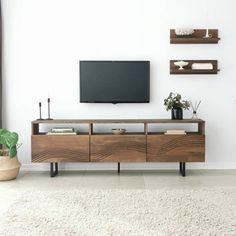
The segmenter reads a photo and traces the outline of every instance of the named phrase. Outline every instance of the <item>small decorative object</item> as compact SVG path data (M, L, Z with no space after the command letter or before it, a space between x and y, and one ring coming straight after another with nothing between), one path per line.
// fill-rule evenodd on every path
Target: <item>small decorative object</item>
M172 112L172 119L180 120L183 119L183 109L186 110L186 109L188 110L190 106L190 102L186 100L182 100L182 96L180 94L171 92L167 98L165 99L164 100L164 104L166 107L167 112L169 110L173 111Z
M47 120L52 120L54 119L50 118L50 98L47 99L48 107L48 116Z
M211 63L193 63L191 67L193 71L194 70L213 70L213 64Z
M209 30L207 29L206 28L206 33L204 37L202 38L212 38L212 34L209 34Z
M186 62L181 60L181 61L174 62L174 63L175 66L179 66L179 69L177 70L184 70L184 68L183 67L188 65L189 63L190 62Z
M186 131L181 129L177 129L179 130L168 130L163 134L168 135L186 135Z
M41 110L42 104L43 103L39 102L39 118L36 120L43 120L41 114Z
M7 180L15 179L17 177L21 165L17 157L17 150L21 145L17 145L18 139L18 134L14 132L11 132L5 129L0 129L0 145L2 145L2 149L0 151L0 181Z
M116 135L120 135L125 133L126 131L126 129L123 129L119 128L117 129L112 129L112 132Z
M179 37L192 37L193 33L194 33L194 29L190 28L176 28L175 31L176 36Z
M198 119L197 115L197 111L201 103L201 99L200 101L195 101L194 106L191 100L190 105L193 111L192 119Z

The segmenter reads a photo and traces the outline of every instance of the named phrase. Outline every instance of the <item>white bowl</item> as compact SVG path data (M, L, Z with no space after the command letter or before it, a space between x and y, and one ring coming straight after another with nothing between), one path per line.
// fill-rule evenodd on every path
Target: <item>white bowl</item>
M180 61L176 61L178 62L174 62L175 67L176 66L179 66L179 70L184 70L184 68L183 67L188 65L189 63L190 62Z
M112 129L112 132L116 135L124 134L126 130L125 129L121 129L120 128L116 129Z

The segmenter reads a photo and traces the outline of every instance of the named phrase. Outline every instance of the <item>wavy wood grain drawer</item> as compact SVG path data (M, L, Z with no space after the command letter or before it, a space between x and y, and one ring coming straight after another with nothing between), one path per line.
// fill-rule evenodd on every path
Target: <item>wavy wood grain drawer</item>
M91 135L91 161L94 162L146 162L146 135Z
M89 135L84 135L69 136L62 135L64 136L58 136L49 135L51 136L43 135L32 135L32 161L35 162L89 162Z
M147 135L147 162L205 162L205 135Z

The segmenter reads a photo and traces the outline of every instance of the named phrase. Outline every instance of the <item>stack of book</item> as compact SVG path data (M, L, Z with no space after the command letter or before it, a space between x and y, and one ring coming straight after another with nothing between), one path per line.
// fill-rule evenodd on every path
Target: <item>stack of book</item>
M184 130L168 130L163 134L168 135L186 135L186 131Z
M193 70L213 70L213 64L211 63L193 63L191 67Z
M75 132L74 128L70 127L54 127L56 128L52 128L50 132L47 133L47 135L77 135L78 133L79 132Z

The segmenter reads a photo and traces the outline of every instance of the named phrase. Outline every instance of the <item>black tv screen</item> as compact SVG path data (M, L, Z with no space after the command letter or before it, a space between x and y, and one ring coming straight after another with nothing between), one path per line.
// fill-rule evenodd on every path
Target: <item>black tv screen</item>
M150 68L150 61L80 61L80 102L85 103L148 103L149 101Z

